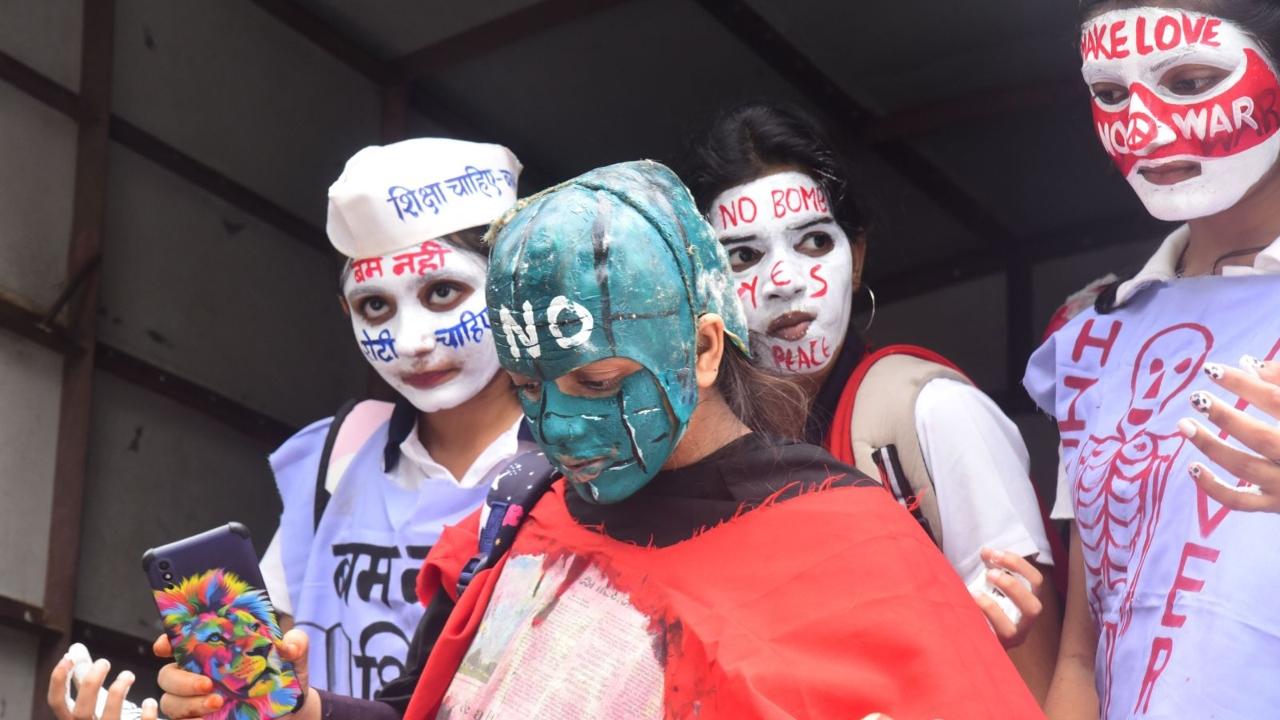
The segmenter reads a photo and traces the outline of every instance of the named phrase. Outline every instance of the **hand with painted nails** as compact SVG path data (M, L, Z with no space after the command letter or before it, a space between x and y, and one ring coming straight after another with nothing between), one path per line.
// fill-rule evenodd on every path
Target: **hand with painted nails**
M1266 422L1237 409L1236 405L1207 392L1201 391L1190 394L1190 405L1230 438L1237 440L1246 450L1231 447L1214 432L1196 420L1185 418L1178 425L1180 432L1211 461L1230 475L1220 479L1205 463L1193 462L1187 469L1197 485L1210 497L1231 509L1252 512L1262 511L1280 513L1280 426ZM1241 359L1240 369L1207 362L1202 369L1216 384L1274 419L1280 419L1280 362L1263 362L1247 355Z
M103 687L110 670L110 663L103 658L93 662L83 645L76 644L51 672L47 702L57 720L156 720L158 713L157 703L151 699L144 700L140 708L126 701L128 691L135 681L135 676L127 670L118 674L114 682L104 692ZM77 690L72 698L72 686Z
M1043 608L1039 596L1043 583L1043 574L1027 560L1014 553L983 548L980 555L987 567L984 586L999 592L995 594L981 591L975 592L976 583L970 583L970 591L979 607L983 611L1001 643L1006 649L1019 646L1025 641ZM1002 597L1016 609L1015 617L1001 607L997 598Z
M214 681L207 677L181 669L176 663L170 663L161 669L157 682L164 693L160 701L160 707L168 717L174 720L203 717L223 707L225 699L214 691ZM317 692L309 687L307 664L309 641L304 631L295 628L285 633L278 646L281 658L292 663L306 700L298 711L281 717L302 720L320 719L321 700ZM170 658L174 655L167 635L161 635L153 645L153 651L159 658Z

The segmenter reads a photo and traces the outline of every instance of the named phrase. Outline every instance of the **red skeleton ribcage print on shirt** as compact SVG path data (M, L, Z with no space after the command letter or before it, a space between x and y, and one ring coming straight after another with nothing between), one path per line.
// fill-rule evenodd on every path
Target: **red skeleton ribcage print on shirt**
M1280 651L1280 624L1248 598L1269 597L1280 591L1280 568L1261 562L1256 550L1280 532L1280 518L1229 512L1200 492L1187 474L1188 463L1209 461L1176 430L1179 419L1195 415L1188 398L1193 391L1208 390L1229 403L1239 400L1210 382L1201 370L1206 361L1234 365L1242 355L1275 356L1280 347L1280 314L1244 312L1245 308L1280 302L1280 277L1188 279L1142 291L1130 304L1107 316L1088 310L1056 333L1031 359L1026 385L1039 404L1058 418L1064 466L1083 551L1089 603L1099 629L1097 671L1104 717L1208 717L1222 703L1212 695L1219 683L1254 689L1238 714L1218 714L1222 717L1257 717L1258 702L1280 703L1280 688L1260 675L1267 666L1274 675ZM1231 478L1225 470L1208 464L1220 477ZM1242 401L1237 407L1265 418Z

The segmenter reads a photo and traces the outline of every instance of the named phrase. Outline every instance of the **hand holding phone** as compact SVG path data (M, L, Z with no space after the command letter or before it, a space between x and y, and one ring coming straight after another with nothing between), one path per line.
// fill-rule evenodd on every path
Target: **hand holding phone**
M1026 559L1014 553L983 548L981 554L985 567L967 582L968 588L1004 647L1013 648L1023 643L1030 633L1043 607L1038 595L1045 581L1041 572Z
M212 680L211 692L223 698L220 707L209 707L207 717L217 720L270 720L296 711L305 696L292 664L282 659L279 650L281 635L275 613L263 586L247 528L235 523L148 551L143 561L167 637L179 668Z

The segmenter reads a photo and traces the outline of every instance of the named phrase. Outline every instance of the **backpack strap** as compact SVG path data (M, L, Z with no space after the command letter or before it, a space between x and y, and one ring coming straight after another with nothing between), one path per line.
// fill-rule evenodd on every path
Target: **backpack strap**
M971 383L952 362L931 350L911 345L892 345L868 354L857 366L841 396L827 441L828 450L838 459L870 474L873 467L883 486L913 515L936 545L942 547L943 531L934 484L921 448L915 424L915 404L921 390L932 380L942 378Z
M345 462L365 443L390 416L394 406L389 403L371 400L359 401L352 399L343 404L335 414L328 429L322 451L315 480L313 530L317 529L332 494L336 489L346 468ZM338 474L330 481L331 470ZM338 466L333 463L335 456L340 460Z
M551 486L557 475L554 469L541 451L530 451L517 456L498 473L489 490L481 516L478 553L464 565L458 581L458 597L460 597L476 574L495 565L512 544L519 529L533 508Z

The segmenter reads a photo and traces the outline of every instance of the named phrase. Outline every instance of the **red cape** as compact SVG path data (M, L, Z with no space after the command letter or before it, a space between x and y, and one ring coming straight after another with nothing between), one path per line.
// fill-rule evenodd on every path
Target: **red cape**
M681 628L666 635L665 713L668 718L856 718L880 710L899 720L1044 717L954 571L907 513L878 487L828 488L757 508L676 545L658 548L626 544L577 525L565 507L561 481L531 511L510 553L493 569L477 575L451 615L429 659L406 714L408 720L433 719L473 638L506 560L513 555L576 556L589 559L658 626ZM477 552L477 514L447 530L432 551L419 578L419 597L429 600L441 586L453 592L461 566Z

